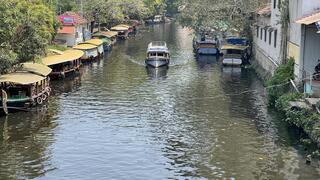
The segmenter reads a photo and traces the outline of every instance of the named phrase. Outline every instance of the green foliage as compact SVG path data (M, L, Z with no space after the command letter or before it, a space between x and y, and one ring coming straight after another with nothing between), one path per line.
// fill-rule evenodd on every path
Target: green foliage
M13 42L13 50L18 54L18 58L19 62L33 61L37 56L46 54L45 53L46 45L46 43L42 41L45 40L41 37L33 26L29 24L22 24L17 30Z
M289 59L287 64L283 64L279 66L276 70L274 74L267 82L268 89L268 101L270 106L275 106L275 103L279 97L285 94L289 91L289 84L285 85L284 84L289 82L289 80L294 78L294 61L293 59Z
M0 0L0 38L1 46L5 47L10 50L17 54L18 61L8 61L4 61L1 63L9 63L6 65L8 68L16 63L24 62L29 60L33 60L38 56L42 55L45 49L46 44L53 39L57 29L58 25L55 19L54 13L48 5L44 4L42 0L32 0L28 1L14 0Z
M67 46L63 45L49 45L48 44L47 49L53 49L57 50L64 51L69 49Z
M2 73L6 73L10 71L13 66L17 61L16 62L17 56L13 51L12 51L8 49L4 48L0 48L0 72Z
M183 0L180 7L181 11L179 18L180 23L185 26L190 27L197 31L207 31L211 30L220 31L233 31L237 33L243 32L248 24L243 22L248 22L256 8L260 5L261 1L253 0L241 0L243 1L227 0Z
M288 107L288 105L290 101L294 101L302 98L303 96L303 94L301 93L287 93L289 94L285 94L281 96L276 100L275 105L276 109L279 111L280 111L284 112Z

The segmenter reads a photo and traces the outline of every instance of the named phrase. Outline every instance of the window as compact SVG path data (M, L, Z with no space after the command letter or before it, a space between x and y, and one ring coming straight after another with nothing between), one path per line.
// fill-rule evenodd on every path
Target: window
M274 33L274 47L277 47L277 32L279 31L275 30Z
M273 0L273 8L275 9L277 5L277 0Z
M264 34L264 41L267 42L267 29L263 30L265 31Z
M259 26L257 26L256 31L256 35L258 39L259 37Z
M263 28L261 28L260 31L260 38L262 41L263 33Z
M272 31L270 31L269 34L269 45L271 45L272 37Z

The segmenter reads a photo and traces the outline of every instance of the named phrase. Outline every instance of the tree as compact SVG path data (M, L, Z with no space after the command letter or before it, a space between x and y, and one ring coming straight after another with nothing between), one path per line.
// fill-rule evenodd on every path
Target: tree
M252 14L260 4L260 0L184 0L181 5L183 7L180 18L180 22L185 26L190 27L198 31L214 30L219 31L233 30L239 32L243 31L246 28L248 20L252 15Z
M28 61L33 60L38 56L43 55L45 54L46 46L46 42L43 41L46 39L44 39L39 35L34 26L27 22L26 22L19 27L18 26L13 42L13 49L18 55L17 57L20 63Z

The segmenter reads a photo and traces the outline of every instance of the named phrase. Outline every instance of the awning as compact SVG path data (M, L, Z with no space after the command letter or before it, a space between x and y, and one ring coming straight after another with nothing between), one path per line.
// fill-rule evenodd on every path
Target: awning
M46 57L42 59L43 64L47 65L47 66L59 64L75 60L81 58L84 54L84 52L80 50L66 50L68 51L64 51L63 54L59 55L55 55Z
M36 63L23 63L22 66L22 71L24 71L32 73L43 76L48 76L51 72L53 70L45 65Z
M4 82L11 83L24 85L28 85L33 84L40 81L45 79L47 77L42 76L27 72L14 72L16 73L12 73L3 75L0 76L0 83L6 83Z
M75 32L75 27L73 26L63 26L62 28L58 30L58 34L74 34Z
M314 23L320 21L320 12L316 12L312 14L301 18L295 21L295 23L307 25L309 25Z
M101 31L100 34L104 35L109 38L110 38L114 37L118 35L118 32L114 31Z

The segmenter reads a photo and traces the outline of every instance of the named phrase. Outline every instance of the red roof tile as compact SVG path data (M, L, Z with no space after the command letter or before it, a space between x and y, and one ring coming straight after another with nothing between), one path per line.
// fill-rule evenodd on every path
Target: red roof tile
M295 21L295 23L309 25L314 23L320 21L320 11L316 11L318 12L315 12L309 15L303 17Z
M74 20L76 24L84 24L88 23L87 19L86 19L81 15L79 13L73 12L65 12L65 13L61 15L63 16L70 16L74 17Z
M258 8L256 11L257 14L260 15L269 15L271 12L271 7L269 3L268 5L267 5L263 7Z

